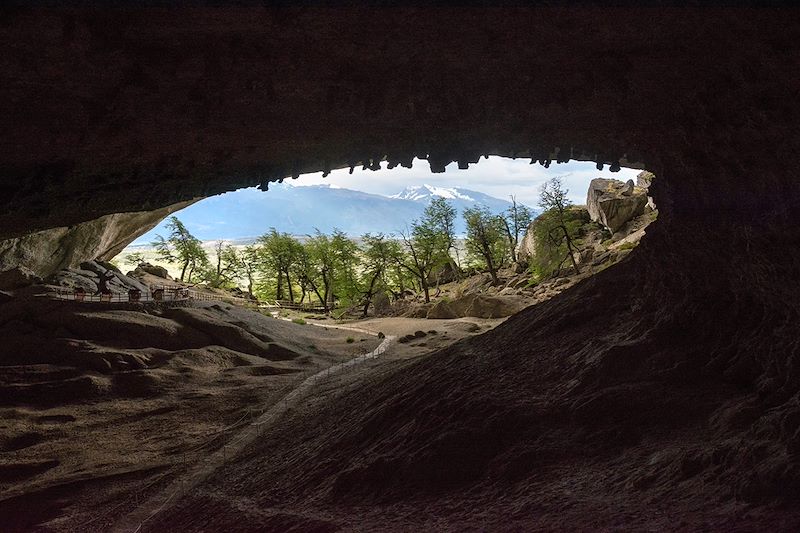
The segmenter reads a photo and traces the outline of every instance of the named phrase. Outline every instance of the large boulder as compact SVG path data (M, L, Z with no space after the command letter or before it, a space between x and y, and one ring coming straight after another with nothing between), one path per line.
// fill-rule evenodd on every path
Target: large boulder
M591 181L587 195L587 208L592 221L599 222L614 233L630 220L643 214L648 201L647 191L635 185L631 179L627 184L613 179L597 178Z
M531 221L528 226L525 233L518 246L517 253L517 263L519 267L518 271L522 271L529 265L530 259L534 254L536 244L534 232L534 227L535 221Z
M128 273L129 276L138 277L143 277L147 274L168 280L172 280L166 268L145 262L138 265L134 270Z
M90 293L97 291L100 277L105 275L108 270L114 271L114 275L107 280L107 286L114 293L124 293L131 289L135 289L145 292L149 292L149 287L140 281L123 274L110 264L101 262L90 261L82 263L79 268L61 270L47 278L46 284L56 286L71 290L80 288Z
M637 175L636 185L641 188L649 191L649 188L655 176L654 174L648 171L643 171ZM648 198L647 207L653 211L657 210L653 197L648 195L647 200Z

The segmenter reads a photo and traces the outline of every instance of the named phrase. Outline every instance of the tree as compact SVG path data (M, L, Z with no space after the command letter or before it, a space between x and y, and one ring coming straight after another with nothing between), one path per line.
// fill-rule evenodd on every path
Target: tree
M444 197L433 198L424 211L422 219L422 224L428 225L439 233L442 238L442 250L444 262L450 262L454 268L454 272L460 272L460 266L458 262L458 253L455 243L455 221L457 214L457 210ZM456 256L455 262L450 254L452 250Z
M449 250L454 247L454 222L455 210L443 197L433 200L425 209L421 218L412 222L411 229L399 232L407 252L396 259L398 263L416 278L424 295L426 303L430 302L430 280L433 273L444 265L453 261Z
M336 307L337 302L347 305L357 300L360 289L358 281L359 259L359 249L356 243L350 239L340 230L335 229L330 237L317 230L314 236L309 236L304 245L297 269L301 285L312 290L322 304L326 313Z
M178 263L181 267L180 282L185 281L188 268L188 279L190 283L196 269L204 267L208 264L208 258L200 240L190 234L182 222L175 216L171 216L166 226L170 231L170 235L166 240L162 235L157 235L156 240L152 244L161 258L169 263Z
M389 273L391 267L401 255L402 251L398 242L387 238L381 233L374 236L370 234L363 235L362 239L364 243L361 279L361 288L363 307L362 316L366 318L374 296L390 288Z
M429 279L432 272L441 262L441 250L442 242L441 235L433 228L415 221L410 232L399 232L408 253L397 258L398 263L416 278L424 295L426 303L430 303L430 294Z
M293 266L297 262L302 246L295 238L286 233L279 233L275 228L271 228L269 232L258 238L263 262L263 266L275 273L277 281L276 294L276 299L284 300L283 283L285 279L290 302L294 302L294 295L292 277L294 270Z
M467 232L466 247L472 259L476 259L487 268L495 285L499 283L497 272L505 260L508 248L504 235L505 227L503 217L491 213L484 205L471 208L464 209L463 216L467 226Z
M545 212L534 222L537 246L542 253L538 254L539 260L539 268L545 270L542 274L550 274L561 269L566 260L570 259L576 274L581 273L574 256L579 253L575 242L583 223L578 211L569 208L572 204L567 197L568 190L564 188L560 177L555 177L543 184L540 193L540 200L539 204Z
M511 260L517 262L517 250L519 243L520 236L528 227L532 219L532 212L527 206L517 203L515 197L511 195L512 205L506 210L502 219L510 251Z
M254 289L255 275L258 267L259 259L258 249L257 246L252 245L246 246L242 252L238 254L239 266L239 272L247 281L247 288L248 294L252 297L254 296L253 289Z
M339 229L334 228L330 241L333 260L333 276L334 286L330 289L331 307L338 300L341 305L348 306L359 300L360 288L358 272L360 268L360 250L357 244Z
M124 262L129 265L136 267L140 264L145 262L145 258L143 253L139 252L134 252L126 255Z
M227 245L222 241L218 241L215 245L215 263L213 267L209 267L204 274L204 279L213 287L222 287L228 285L235 285L241 266L240 258L236 249L228 243Z

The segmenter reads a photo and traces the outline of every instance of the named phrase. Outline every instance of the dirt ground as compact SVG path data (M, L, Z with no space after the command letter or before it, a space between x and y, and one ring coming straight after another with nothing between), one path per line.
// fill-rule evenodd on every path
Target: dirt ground
M28 529L46 522L46 530L104 529L120 512L162 485L185 463L194 461L222 445L233 430L282 397L307 375L372 350L380 342L376 337L276 320L251 311L224 304L200 303L185 309L114 308L107 306L30 299L0 305L0 328L4 342L0 350L0 522L4 531Z
M446 320L391 318L344 322L307 319L303 325L223 303L198 302L182 307L61 302L24 295L0 305L0 332L5 340L0 349L0 518L4 531L45 530L59 531L106 530L163 488L190 465L201 462L310 375L373 350L381 341L379 334L397 337L382 357L337 374L314 389L295 412L316 408L349 391L386 376L398 365L494 327L503 320L464 319Z

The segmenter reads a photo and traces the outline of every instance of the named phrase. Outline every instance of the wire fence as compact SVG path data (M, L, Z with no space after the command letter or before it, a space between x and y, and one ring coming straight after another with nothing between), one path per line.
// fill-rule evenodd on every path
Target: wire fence
M73 289L61 288L55 289L50 293L59 300L93 303L146 303L169 302L181 302L190 300L205 301L221 301L246 307L260 307L259 301L221 294L200 291L176 285L151 285L148 291L133 289L126 292L122 291L109 291L101 293L89 293L82 289Z

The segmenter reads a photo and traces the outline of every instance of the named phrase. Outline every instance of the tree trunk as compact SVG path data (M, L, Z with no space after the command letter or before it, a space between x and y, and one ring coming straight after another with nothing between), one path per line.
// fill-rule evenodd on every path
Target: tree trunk
M184 262L181 273L180 278L180 282L184 282L185 274L189 264L188 260L187 262Z
M568 252L576 274L580 274L580 270L575 260L574 255L575 249L566 227L562 226L562 230L564 233L567 242Z
M493 285L499 285L499 281L497 276L496 269L494 265L492 256L490 250L488 250L484 253L487 264L492 280Z
M277 278L276 299L279 300L283 300L283 276L281 271L279 270L277 273Z
M285 270L284 274L286 278L287 286L289 297L290 302L294 304L294 296L292 284L290 278L289 272Z
M369 288L365 296L365 302L362 315L363 318L366 318L368 314L368 310L371 304L371 299L374 294L374 286L381 274L380 271L373 276L371 280Z

